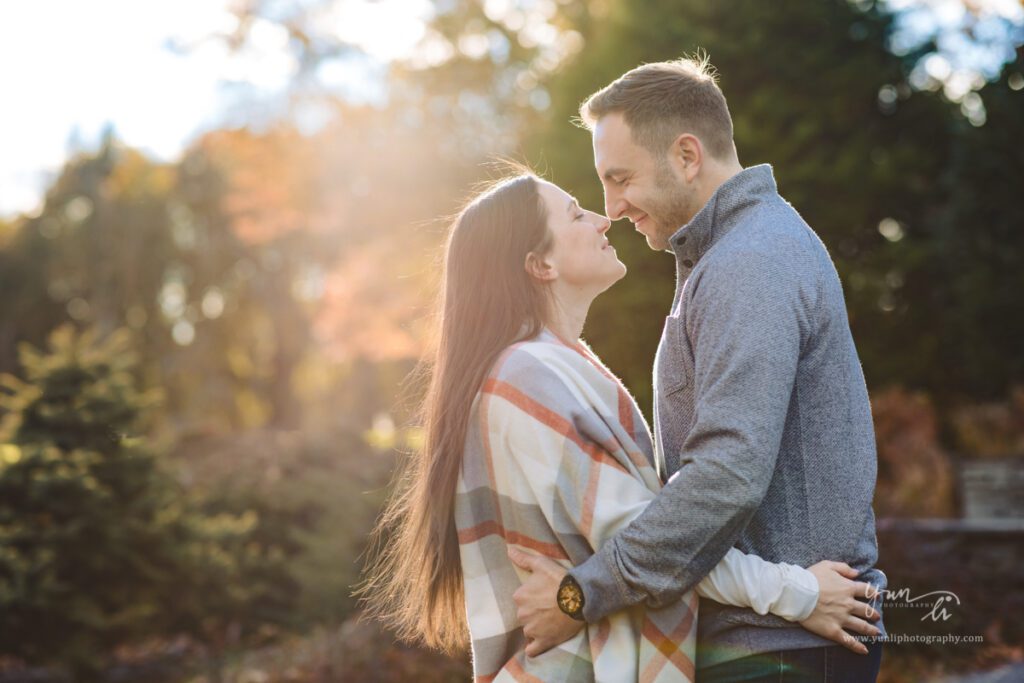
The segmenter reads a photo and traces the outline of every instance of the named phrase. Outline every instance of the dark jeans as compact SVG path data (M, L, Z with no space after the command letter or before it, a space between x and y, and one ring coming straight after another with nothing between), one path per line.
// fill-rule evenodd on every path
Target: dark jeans
M825 647L778 651L750 656L697 670L697 683L732 683L736 682L755 683L765 682L806 683L874 683L879 672L882 650L882 642L866 643L868 655L859 655L839 645Z

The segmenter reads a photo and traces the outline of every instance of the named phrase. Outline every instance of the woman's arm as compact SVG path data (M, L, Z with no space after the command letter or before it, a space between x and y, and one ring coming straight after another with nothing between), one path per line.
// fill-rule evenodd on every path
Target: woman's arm
M749 608L762 615L771 613L789 621L799 622L808 618L818 603L819 587L816 577L808 570L793 564L770 562L732 547L718 564L696 586L696 594L723 604Z
M844 629L868 636L878 636L879 630L871 623L881 616L869 604L855 599L857 584L851 581L859 574L845 563L822 561L807 569L791 564L770 562L732 547L720 563L694 587L697 594L724 604L750 608L762 615L770 613L792 622L798 622L807 630L863 654L866 649ZM862 596L870 599L871 593L866 592Z

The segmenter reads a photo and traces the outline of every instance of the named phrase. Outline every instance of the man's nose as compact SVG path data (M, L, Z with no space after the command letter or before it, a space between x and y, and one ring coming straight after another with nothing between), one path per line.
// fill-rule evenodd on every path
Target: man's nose
M607 217L612 221L620 219L627 207L627 203L614 192L606 192L605 197L605 212Z

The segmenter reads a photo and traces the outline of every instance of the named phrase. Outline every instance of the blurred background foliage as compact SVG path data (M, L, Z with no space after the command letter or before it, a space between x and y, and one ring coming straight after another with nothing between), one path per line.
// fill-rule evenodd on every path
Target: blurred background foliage
M359 48L322 29L319 17L345 0L287 3L249 0L237 6L235 31L221 38L240 50L261 21L286 28L297 67L283 114L260 124L203 133L175 162L159 162L121 144L112 129L96 149L78 149L48 189L41 210L0 222L0 368L4 372L0 469L0 681L69 672L74 680L465 680L467 665L399 645L357 619L349 588L357 581L364 544L397 460L418 444L414 410L418 387L405 381L428 341L445 226L498 156L523 159L597 211L603 206L587 132L570 124L581 99L633 66L704 50L710 55L731 108L743 164L772 163L782 193L823 237L844 282L850 319L873 399L879 449L878 516L955 518L960 506L956 472L963 462L1024 454L1024 203L1024 27L973 2L954 35L919 29L908 37L906 16L928 9L928 2L703 0L437 0L417 53L380 71L385 97L368 102L318 86L317 73L330 60L361 59ZM595 302L584 335L649 412L651 364L675 281L672 257L652 251L625 226L609 234L631 275ZM1018 635L995 629L985 650L899 650L882 678L911 681L922 661L940 672L1023 658ZM964 75L950 44L1003 54L991 70ZM299 124L311 110L321 123L312 130Z

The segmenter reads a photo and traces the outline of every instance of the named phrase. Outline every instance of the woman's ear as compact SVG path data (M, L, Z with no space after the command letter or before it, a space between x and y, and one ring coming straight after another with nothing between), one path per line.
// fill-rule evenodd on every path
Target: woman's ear
M554 281L557 277L557 271L555 266L533 252L527 254L525 261L525 269L529 275L541 281Z

